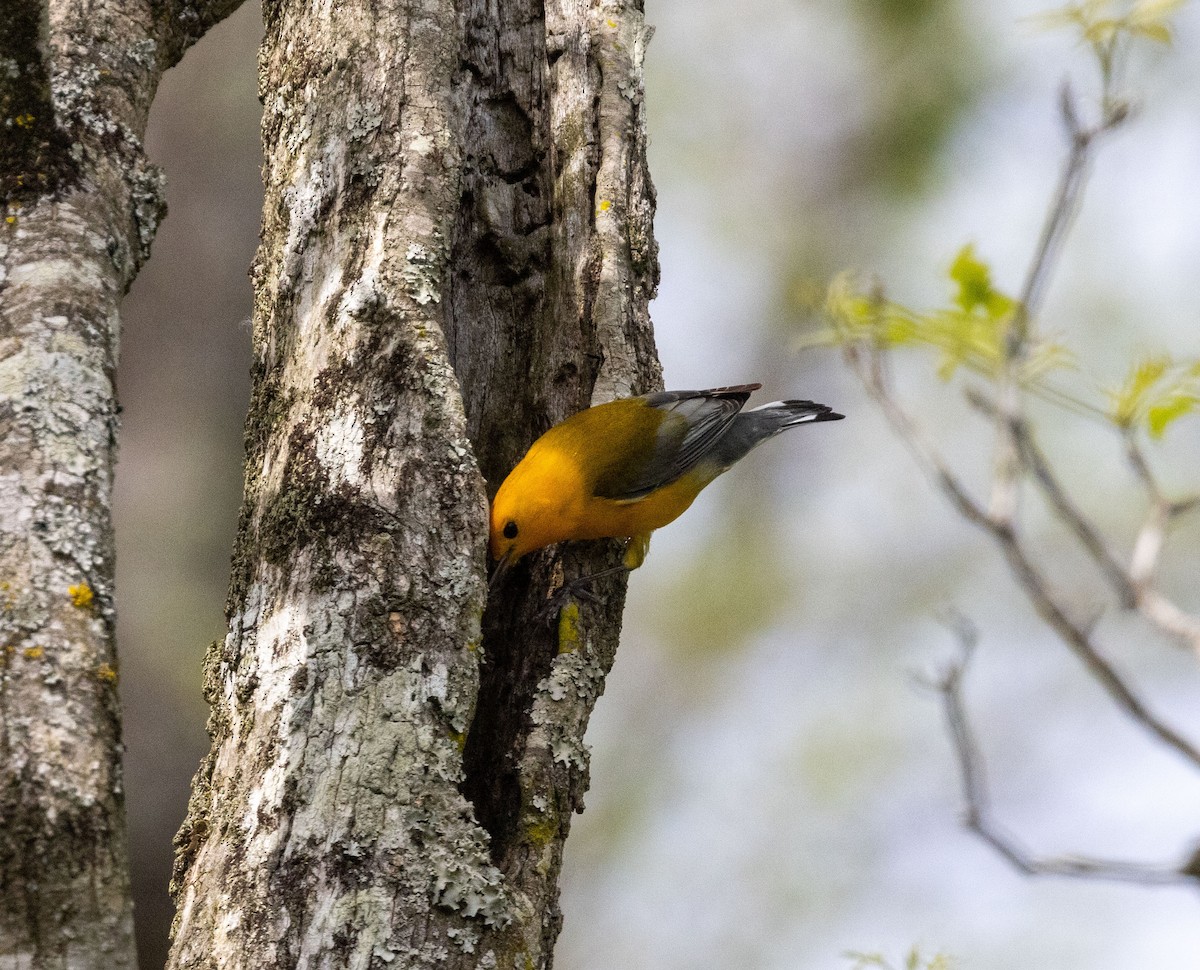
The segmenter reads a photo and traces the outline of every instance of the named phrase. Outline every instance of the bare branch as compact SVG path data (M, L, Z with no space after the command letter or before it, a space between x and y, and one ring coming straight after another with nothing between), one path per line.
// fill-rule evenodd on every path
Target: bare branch
M1065 610L1050 593L1047 580L1034 565L1015 533L1009 532L1006 536L998 537L1010 569L1041 618L1054 630L1123 711L1166 745L1174 749L1195 765L1200 766L1200 748L1154 714L1110 663L1098 651L1087 629L1070 618Z
M1168 530L1175 519L1195 509L1200 502L1196 495L1177 500L1167 498L1133 432L1129 429L1125 436L1126 453L1137 479L1147 494L1149 507L1146 518L1136 538L1129 568L1129 576L1136 592L1138 610L1152 625L1200 654L1200 619L1177 606L1152 587Z
M1005 362L999 390L1000 410L996 416L997 445L988 513L994 523L1010 525L1016 517L1021 478L1021 461L1017 431L1021 410L1021 388L1015 371L1026 351L1034 318L1044 290L1056 262L1062 243L1078 209L1085 181L1086 170L1095 136L1122 121L1125 114L1105 99L1104 116L1094 128L1081 126L1070 88L1064 84L1061 94L1062 119L1070 142L1070 149L1021 290L1007 337Z
M1023 464L1039 487L1052 511L1070 530L1096 563L1103 575L1113 588L1123 607L1130 608L1136 605L1137 596L1135 585L1098 529L1073 502L1052 470L1046 457L1037 444L1027 423L1022 420L1013 428Z
M993 479L989 505L989 516L993 521L1011 526L1016 517L1021 477L1021 467L1019 449L1014 429L1020 421L1021 399L1020 388L1009 372L1002 383L1001 394L1003 406L995 412L997 435L997 450L993 465Z
M1038 486L1053 513L1072 533L1096 563L1103 575L1113 588L1123 608L1133 609L1137 602L1137 592L1133 581L1098 529L1072 501L1037 444L1030 427L1022 417L1008 422L1021 465ZM984 414L993 418L999 417L999 409L975 388L968 388L965 394L969 403Z
M1140 445L1132 428L1126 430L1125 439L1126 453L1136 477L1147 493L1152 504L1166 506L1171 504L1165 495Z
M1063 84L1060 96L1060 111L1070 146L1059 181L1020 294L1018 307L1010 335L1010 359L1019 358L1028 339L1030 322L1034 317L1064 239L1081 200L1087 168L1097 136L1118 126L1128 118L1128 106L1123 102L1105 96L1102 116L1094 126L1082 125L1069 85Z
M1179 640L1196 652L1200 654L1200 618L1181 609L1160 593L1151 589L1139 590L1138 610L1150 623L1167 635Z
M1005 364L999 390L1000 410L996 416L998 437L988 515L993 522L1008 525L1014 521L1017 509L1021 477L1019 446L1016 433L1021 411L1021 388L1015 371L1026 352L1034 318L1065 238L1079 206L1092 149L1096 136L1120 124L1128 114L1124 105L1107 96L1108 71L1101 120L1092 128L1081 124L1070 87L1064 83L1060 97L1060 109L1070 148L1020 294L1007 335Z
M1139 479L1149 494L1151 505L1147 518L1136 539L1129 569L1123 566L1098 529L1072 501L1037 444L1030 427L1021 418L1011 422L1012 432L1023 467L1038 485L1052 511L1071 531L1097 564L1124 609L1136 609L1146 620L1165 634L1200 654L1200 619L1180 608L1151 587L1167 529L1173 519L1197 507L1197 497L1174 501L1164 497L1139 447L1131 440L1127 445ZM995 418L999 412L995 405L976 389L967 389L968 402L987 416Z
M870 394L923 469L930 475L965 518L988 534L999 546L1014 577L1041 618L1073 652L1121 710L1154 736L1195 765L1200 766L1200 748L1154 714L1114 667L1097 649L1086 626L1073 620L1065 608L1050 592L1050 584L1031 559L1012 523L994 520L973 499L922 428L904 409L890 389L878 350L873 349L870 366L862 360L862 348L849 348L846 354Z
M1169 516L1172 520L1187 514L1200 508L1200 495L1193 495L1180 499L1172 500L1168 505Z
M1152 501L1145 520L1136 538L1130 560L1129 575L1136 586L1148 586L1154 582L1164 542L1169 515L1167 507L1162 501Z
M965 617L957 616L951 624L961 644L961 655L949 664L939 677L929 685L940 693L959 768L965 803L964 824L1017 869L1027 875L1048 875L1117 881L1148 885L1174 884L1195 881L1197 876L1190 861L1178 866L1070 855L1043 858L1033 855L994 821L986 782L984 761L967 718L963 696L963 681L978 640L974 626Z
M844 354L866 389L922 469L947 496L964 517L982 527L990 528L992 521L944 460L926 432L902 407L891 391L883 355L877 347L866 348L860 345L847 345Z

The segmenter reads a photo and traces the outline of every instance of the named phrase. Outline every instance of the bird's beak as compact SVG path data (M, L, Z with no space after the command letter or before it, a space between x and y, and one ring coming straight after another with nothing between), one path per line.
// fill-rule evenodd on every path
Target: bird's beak
M494 566L489 580L488 589L489 595L498 587L503 578L507 573L514 562L516 558L513 554L513 547L510 547L500 558Z

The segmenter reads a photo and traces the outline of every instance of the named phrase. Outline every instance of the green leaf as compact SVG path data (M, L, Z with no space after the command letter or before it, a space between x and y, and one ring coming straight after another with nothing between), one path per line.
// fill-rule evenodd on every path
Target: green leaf
M1184 392L1171 393L1166 399L1154 403L1147 409L1147 423L1150 434L1155 439L1161 438L1168 426L1177 419L1195 410L1198 400L1195 395Z
M1169 26L1159 23L1148 23L1144 24L1130 24L1129 31L1132 35L1141 36L1154 41L1165 44L1170 44L1172 40L1172 34Z
M1169 18L1183 7L1185 0L1143 0L1135 5L1126 18L1130 31L1164 43L1170 43L1172 35L1169 22Z
M949 276L958 286L954 300L961 309L968 314L982 308L993 320L1008 316L1017 302L1001 293L992 286L990 270L987 264L976 258L973 244L968 244L960 250L950 268Z
M1129 427L1137 421L1144 409L1146 396L1151 388L1163 377L1171 363L1167 356L1154 356L1144 358L1134 363L1122 387L1109 391L1110 403L1110 416L1118 426Z
M973 244L968 244L959 251L949 270L949 277L959 286L955 299L960 308L969 313L979 305L985 304L991 292L990 273L988 266L976 258Z
M1200 402L1200 361L1174 362L1169 357L1160 355L1144 358L1134 363L1123 385L1119 389L1109 391L1111 419L1120 427L1130 428L1144 421L1152 438L1161 438L1169 426L1178 419L1196 411Z
M949 381L961 366L992 379L999 379L1008 368L1007 341L1017 302L993 287L988 266L976 257L972 245L961 248L948 271L954 284L950 307L921 313L885 299L878 290L866 295L857 290L851 276L843 274L831 281L824 306L829 329L803 341L802 345L846 345L865 342L879 348L922 345L938 352L936 367L939 378ZM1052 341L1029 339L1016 377L1030 384L1050 370L1073 365L1073 357L1060 345Z
M1141 0L1121 15L1112 0L1085 0L1037 16L1033 19L1044 28L1072 27L1079 31L1081 39L1095 47L1098 52L1109 51L1121 35L1140 36L1158 42L1169 43L1172 35L1168 19L1182 7L1185 0Z

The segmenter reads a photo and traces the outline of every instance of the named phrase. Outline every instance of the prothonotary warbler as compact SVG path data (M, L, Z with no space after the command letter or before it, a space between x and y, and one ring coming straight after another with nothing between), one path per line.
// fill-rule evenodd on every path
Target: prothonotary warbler
M758 383L705 390L662 392L615 400L583 410L558 424L539 437L501 485L491 506L490 553L497 562L494 584L511 564L529 552L566 540L628 538L623 567L631 570L643 564L652 532L674 520L689 507L700 491L763 441L797 424L843 419L829 407L809 401L777 401L746 411L741 410Z

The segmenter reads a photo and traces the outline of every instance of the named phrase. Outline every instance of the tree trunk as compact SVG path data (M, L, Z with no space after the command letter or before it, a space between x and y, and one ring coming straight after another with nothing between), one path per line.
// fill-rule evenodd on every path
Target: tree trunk
M135 966L120 760L120 726L114 637L113 542L110 513L117 421L115 390L120 301L146 257L164 208L162 176L146 159L140 143L159 77L201 33L237 5L234 1L171 4L114 0L10 0L0 8L0 189L5 203L0 226L0 820L0 968L115 968Z
M552 583L612 560L612 542L529 558L486 605L487 496L540 430L591 402L659 386L646 306L657 277L641 98L641 57L648 34L638 3L343 0L331 4L268 3L262 58L266 195L262 244L254 268L256 291L254 389L247 429L246 493L233 564L227 638L209 651L206 678L213 746L195 781L188 818L178 837L175 940L169 967L549 967L560 922L557 883L571 813L581 809L588 761L582 734L613 658L623 602L623 580L601 587L601 601L552 625L537 616Z

